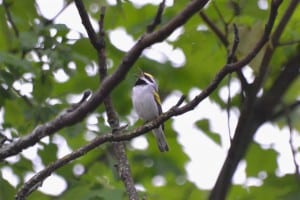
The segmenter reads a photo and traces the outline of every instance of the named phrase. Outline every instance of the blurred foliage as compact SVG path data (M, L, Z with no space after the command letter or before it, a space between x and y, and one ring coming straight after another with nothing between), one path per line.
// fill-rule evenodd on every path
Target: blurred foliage
M55 19L48 19L43 16L36 1L32 0L15 1L11 0L3 0L0 9L0 108L4 113L4 120L0 119L0 131L13 138L30 133L37 125L52 119L61 111L68 108L74 96L82 94L85 89L97 90L100 82L97 75L97 55L87 37L64 24L57 23ZM135 74L139 71L138 67L155 75L160 85L161 94L165 98L174 90L187 94L193 87L204 89L227 61L227 49L207 27L199 16L194 16L182 28L176 39L167 39L166 44L170 45L172 51L176 49L184 54L184 63L179 66L174 64L171 57L162 50L158 52L164 60L158 60L143 54L127 77L112 93L112 99L122 121L127 123L131 110L130 91L135 79ZM139 187L144 188L138 193L142 199L207 199L208 191L203 190L188 180L185 167L189 159L178 142L176 133L168 120L165 130L171 150L168 154L159 154L152 135L146 135L150 145L144 150L137 150L128 145L128 156L134 179ZM102 200L127 199L124 187L115 170L115 163L109 144L89 153L56 171L59 176L63 177L67 184L66 190L58 196L52 196L39 191L34 192L28 199L59 199ZM276 176L277 165L276 160L278 155L272 148L264 149L258 144L253 144L245 159L247 164L246 173L247 177L255 177L261 179L262 184L255 186L246 186L234 185L228 199L300 199L299 181L292 175ZM137 6L130 1L118 1L112 5L104 0L88 0L83 2L93 20L98 21L100 6L106 5L105 28L107 33L106 44L110 74L118 67L125 53L109 39L109 33L121 27L136 41L144 32L155 16L157 5L149 4ZM233 39L232 24L236 23L240 31L240 44L237 57L242 59L255 44L261 34L268 15L268 9L258 8L258 0L252 1L241 0L237 1L219 0L205 7L205 12L218 28L225 33L230 44ZM8 161L0 164L2 171L0 183L0 199L12 199L18 189L23 183L27 173L35 171L36 160L32 160L22 154L17 156L16 161ZM73 150L87 144L90 138L109 130L103 114L104 110L102 106L95 111L98 124L90 124L87 119L71 127L61 130L58 134L65 139L67 146ZM278 47L271 62L272 67L264 87L268 88L281 70L281 67L300 46L295 43ZM61 146L51 135L49 142L41 142L37 153L44 167L58 158ZM300 12L295 13L281 39L282 44L299 39ZM209 119L197 119L195 126L204 132L212 141L221 146L220 133L212 132ZM162 21L162 25L179 13L186 4L186 1L175 1L173 5L166 8ZM286 103L292 103L299 95L299 80L292 87L283 100ZM219 104L224 110L228 103L220 98L219 90L228 83L224 80L218 89L211 96L211 100ZM4 178L7 167L12 170L19 182L14 186ZM261 53L249 64L255 77L263 53ZM239 107L241 95L237 94L232 97L232 107ZM156 186L155 177L162 177L165 183L161 186ZM281 16L289 1L284 1L278 15ZM57 77L59 71L67 77L64 81ZM83 166L83 172L76 174L76 166ZM292 117L298 120L300 112L295 112ZM299 122L295 121L296 129L300 130ZM96 126L100 131L92 130L91 125ZM265 177L258 177L262 173L266 173ZM27 87L25 94L21 88ZM65 0L64 5L70 4ZM283 126L280 120L279 125ZM12 21L8 17L9 13Z

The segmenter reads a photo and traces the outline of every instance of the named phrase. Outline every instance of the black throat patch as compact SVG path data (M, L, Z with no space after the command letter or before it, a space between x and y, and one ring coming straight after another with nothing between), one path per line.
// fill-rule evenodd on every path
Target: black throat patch
M140 85L146 85L147 84L145 80L139 78L135 83L135 86Z

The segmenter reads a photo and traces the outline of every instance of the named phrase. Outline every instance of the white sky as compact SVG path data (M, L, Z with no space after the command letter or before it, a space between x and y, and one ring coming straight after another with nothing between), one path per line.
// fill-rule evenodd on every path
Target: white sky
M227 116L226 112L221 110L219 106L208 98L202 102L196 109L183 115L174 118L173 125L174 129L179 133L178 141L183 145L185 151L191 160L186 166L188 174L188 178L196 184L200 189L210 189L213 185L217 177L226 155L229 145L227 122ZM289 144L289 133L287 129L280 130L270 124L264 124L258 131L255 137L256 141L269 147L273 146L276 151L279 152L278 161L279 167L278 174L291 173L295 170ZM175 66L179 67L183 65L185 61L184 53L179 49L174 49L170 46L167 41L154 45L145 51L143 55L151 59L159 59L158 62L163 62L169 59ZM63 23L74 30L70 37L78 37L77 32L85 33L76 9L73 3L57 18L56 23ZM113 44L117 46L120 50L127 51L129 46L132 46L135 42L130 35L126 33L125 29L119 28L110 32L109 37ZM54 174L46 180L40 190L48 194L57 195L61 193L66 187L66 182L59 176ZM221 134L223 148L214 143L200 130L194 127L194 122L200 119L209 119L213 131ZM62 0L36 0L40 6L41 11L47 18L51 18L56 15L63 5ZM35 171L39 171L44 167L36 152L39 147L35 146L24 151L22 154L35 161L36 165ZM242 161L234 177L234 182L241 184L245 183L245 162ZM175 92L163 102L163 109L166 111L177 102L179 94ZM14 185L18 183L10 168L6 167L1 170L3 175ZM55 142L61 146L59 154L61 156L71 151L67 146L63 138L57 137ZM139 148L147 148L147 141L142 137L133 140L133 145ZM230 124L232 133L237 122L237 113L232 112ZM234 81L231 85L231 91L232 95L240 90L238 86ZM163 177L158 176L153 180L156 185L164 185ZM167 40L175 40L177 36L183 33L183 29L181 28ZM24 94L30 90L27 85L16 84L18 88L23 90ZM294 141L296 146L300 147L300 139L298 134L294 134ZM189 97L190 99L201 91L195 88L191 90ZM228 90L225 88L220 91L221 98L227 98L227 94ZM255 179L252 181L246 183L254 184L258 184L259 180ZM154 2L159 5L160 0L149 0L146 2ZM16 162L17 156L10 158L11 162ZM30 173L25 177L27 179L34 174ZM167 1L167 5L172 5L173 1ZM4 113L0 110L0 121ZM258 1L264 6L265 0ZM250 79L249 69L245 69ZM111 5L116 1L110 0ZM300 161L299 155L296 160ZM93 22L94 26L97 23ZM142 2L137 0L135 2Z

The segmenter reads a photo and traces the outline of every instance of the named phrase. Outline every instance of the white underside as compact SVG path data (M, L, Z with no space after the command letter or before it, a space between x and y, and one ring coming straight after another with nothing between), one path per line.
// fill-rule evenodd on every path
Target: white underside
M154 89L152 86L146 85L141 85L133 88L132 93L132 98L133 106L139 117L145 121L147 121L151 120L155 118L159 115L159 110L155 101L153 94L154 93Z

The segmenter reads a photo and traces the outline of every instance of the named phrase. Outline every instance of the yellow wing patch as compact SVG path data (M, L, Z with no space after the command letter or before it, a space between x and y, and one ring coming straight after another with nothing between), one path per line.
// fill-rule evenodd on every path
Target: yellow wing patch
M154 98L157 104L160 105L161 105L161 102L159 94L157 92L153 92Z

